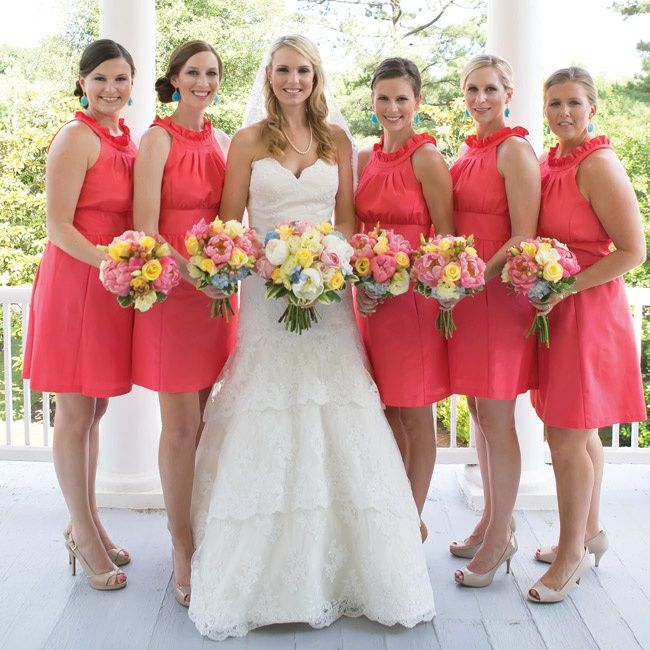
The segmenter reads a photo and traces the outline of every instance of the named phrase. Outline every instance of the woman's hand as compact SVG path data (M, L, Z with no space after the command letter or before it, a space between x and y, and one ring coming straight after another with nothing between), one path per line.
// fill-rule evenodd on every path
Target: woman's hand
M216 300L221 300L226 299L230 297L226 292L211 285L198 289L201 291L207 296L211 299Z
M533 300L531 300L531 303L538 313L538 315L548 315L556 305L560 302L566 297L565 294L552 293L547 300L542 302Z
M358 311L364 316L368 316L374 314L377 308L383 301L381 297L368 293L362 286L358 286L356 294Z

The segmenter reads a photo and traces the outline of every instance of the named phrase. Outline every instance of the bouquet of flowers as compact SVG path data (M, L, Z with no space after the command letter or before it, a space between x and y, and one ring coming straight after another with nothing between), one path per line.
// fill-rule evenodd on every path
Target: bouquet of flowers
M474 295L484 289L485 283L484 273L486 264L478 255L473 245L473 235L466 237L438 236L426 240L421 236L421 244L415 255L412 272L412 276L415 281L415 290L425 296L435 298L442 304L436 324L445 339L449 339L457 329L449 303L465 296Z
M354 251L341 233L334 230L330 222L315 224L305 221L293 221L280 224L267 232L265 238L264 253L256 265L256 270L266 281L266 299L288 298L288 304L278 322L283 322L287 330L301 334L319 320L319 316L314 306L315 303L328 304L342 301L339 292L346 288L346 283L354 281L350 260Z
M97 245L98 250L108 253L110 259L104 260L100 266L100 279L103 285L108 291L117 295L117 300L122 307L134 306L140 313L149 310L155 303L164 301L169 293L180 281L180 276L177 263L167 243L158 236L151 236L139 231L126 231L107 246Z
M506 254L506 261L500 278L516 293L526 295L531 301L544 302L554 293L560 294L569 290L575 281L574 275L580 271L580 267L575 256L566 245L553 238L540 237L522 241L518 247L511 247ZM538 341L548 347L550 346L548 315L537 313L526 336L537 333Z
M230 315L235 314L228 298L238 291L238 282L246 278L252 271L259 256L261 247L254 230L246 227L236 220L222 221L217 217L209 225L203 218L186 233L185 245L190 257L188 264L188 271L191 277L197 279L199 289L209 286L213 286L222 291L227 297L215 300L212 305L211 312L212 317L221 316L228 322Z
M351 237L350 242L354 251L351 260L358 283L369 294L380 297L387 297L401 295L408 290L410 282L409 270L411 265L411 259L412 249L409 242L401 235L396 233L392 230L381 229L379 223L373 229L365 233L357 233Z

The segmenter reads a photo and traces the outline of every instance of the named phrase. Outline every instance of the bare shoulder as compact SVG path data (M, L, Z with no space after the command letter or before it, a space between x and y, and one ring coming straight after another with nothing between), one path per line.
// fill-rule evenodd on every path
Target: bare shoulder
M49 152L52 154L60 154L68 151L76 153L85 152L90 154L98 149L100 142L100 138L92 130L89 126L78 120L73 120L62 127L54 137L50 146Z
M367 165L371 158L373 151L372 147L368 148L365 148L359 151L358 156L358 162L360 170L364 168Z
M144 132L140 141L140 151L143 147L146 149L156 149L156 150L167 147L168 148L171 144L171 136L162 126L153 125Z
M331 124L329 125L332 136L337 146L338 147L343 145L350 146L350 141L348 136L344 130L339 126L335 124Z
M595 150L581 162L578 167L578 172L579 180L585 182L591 186L609 182L622 176L627 177L627 173L622 163L616 154L611 148Z
M524 157L531 156L536 159L534 151L531 144L526 139L519 136L513 136L508 138L498 145L498 151L508 156L512 155Z
M444 163L444 159L437 147L432 142L427 142L419 147L413 152L412 157L413 164L434 164L442 162Z

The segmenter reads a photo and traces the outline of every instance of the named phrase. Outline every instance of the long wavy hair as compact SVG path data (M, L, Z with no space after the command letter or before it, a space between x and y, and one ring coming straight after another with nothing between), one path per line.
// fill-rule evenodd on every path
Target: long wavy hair
M279 37L271 47L269 69L272 64L275 53L282 47L291 47L310 61L314 71L313 89L306 102L306 111L307 121L312 130L314 140L317 144L317 156L331 164L336 163L336 150L331 129L327 121L328 109L325 94L325 83L321 57L315 44L304 36L291 34ZM270 81L267 75L265 82L264 90L266 102L267 118L261 123L262 135L269 138L269 146L268 150L271 156L281 158L285 155L288 141L283 132L284 120L280 103L272 89Z

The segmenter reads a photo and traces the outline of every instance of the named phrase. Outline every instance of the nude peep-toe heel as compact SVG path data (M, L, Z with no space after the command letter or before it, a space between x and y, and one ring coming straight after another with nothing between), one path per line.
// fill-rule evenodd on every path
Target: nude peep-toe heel
M116 590L124 588L127 584L127 580L119 582L119 576L124 574L115 566L111 571L103 573L94 573L79 550L71 534L70 533L66 541L66 546L69 556L69 562L72 568L72 575L76 576L76 560L80 562L83 568L90 586L95 589L105 591Z
M577 567L560 590L555 590L551 589L542 583L541 579L537 581L533 587L528 592L527 597L529 601L536 603L554 603L561 602L566 596L571 587L575 584L579 584L581 578L585 573L589 571L592 565L589 551L585 548L583 556ZM532 594L536 591L536 595Z
M457 542L452 542L449 547L449 550L451 554L457 557L467 559L472 559L482 544L482 540L478 544L472 545L464 545ZM513 516L510 526L513 533L516 531L516 522Z
M420 519L420 530L422 542L423 543L425 542L428 536L428 530L426 525L422 519Z
M131 559L126 549L120 548L115 548L105 549L112 562L118 567L124 566L130 563ZM63 530L64 538L67 542L71 533L70 529L67 528Z
M608 538L605 531L601 530L598 534L586 541L585 544L587 551L595 556L595 566L598 567L602 557L609 547ZM545 563L552 564L556 558L556 554L552 547L543 547L537 550L534 557L537 561Z
M506 563L506 573L510 573L510 568L511 560L518 549L517 541L513 533L511 536L501 557L495 566L489 571L483 574L473 573L466 566L456 572L454 578L457 584L462 586L480 588L488 586L492 583L494 576L496 572L502 564Z

